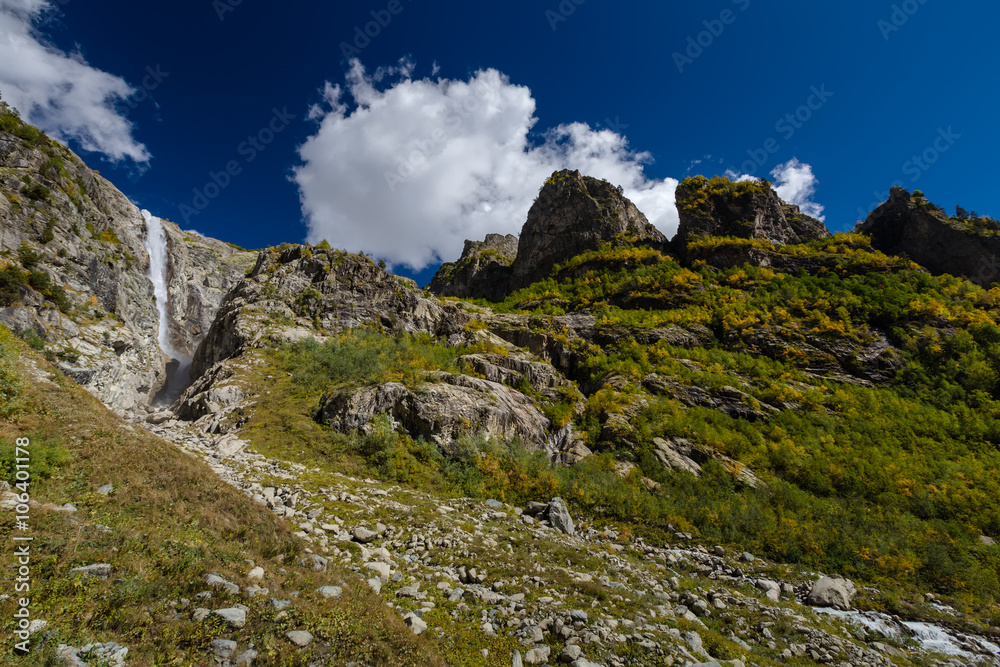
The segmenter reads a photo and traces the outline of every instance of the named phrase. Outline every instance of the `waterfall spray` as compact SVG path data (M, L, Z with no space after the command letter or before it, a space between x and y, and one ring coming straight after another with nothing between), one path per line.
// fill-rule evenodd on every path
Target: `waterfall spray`
M161 219L143 209L142 214L146 222L147 231L145 245L150 258L149 277L153 284L159 318L158 333L158 343L161 351L175 362L168 367L167 382L157 397L158 401L172 402L189 383L189 372L191 364L191 358L175 349L171 341L170 328L168 278L168 250L167 239Z

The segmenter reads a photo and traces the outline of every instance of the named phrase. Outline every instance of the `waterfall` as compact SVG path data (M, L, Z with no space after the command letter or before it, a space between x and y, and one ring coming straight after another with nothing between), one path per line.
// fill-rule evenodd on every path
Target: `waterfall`
M168 249L167 238L160 218L141 210L147 229L145 245L150 258L149 277L154 287L154 293L159 316L158 333L158 343L161 351L172 360L167 369L167 382L156 397L156 402L170 403L188 386L191 358L175 349L171 341L170 328L168 280Z

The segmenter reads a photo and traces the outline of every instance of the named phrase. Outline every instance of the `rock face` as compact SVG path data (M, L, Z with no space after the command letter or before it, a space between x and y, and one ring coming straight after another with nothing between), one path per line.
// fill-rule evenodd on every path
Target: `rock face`
M598 249L604 242L666 244L667 240L621 192L609 182L582 175L577 171L565 170L554 173L545 183L529 212L519 238L491 234L482 242L467 241L462 257L458 262L443 264L428 288L435 294L498 301L517 290L547 277L555 265L585 252Z
M359 390L351 394L332 393L322 400L317 419L341 431L371 432L373 419L380 414L386 414L413 438L421 437L437 443L446 453L454 454L459 436L480 434L501 439L520 438L531 449L551 449L549 432L550 422L526 396L501 384L468 376L439 372L427 373L427 382L412 390L399 383L392 382Z
M379 325L390 333L423 332L439 335L460 331L469 318L456 308L447 308L424 297L413 281L392 275L365 256L307 246L289 246L270 249L261 253L249 276L239 281L225 298L207 335L195 352L191 375L198 379L217 363L236 356L255 344L271 339L286 340L337 332L364 325Z
M600 247L604 243L621 237L624 241L666 244L666 239L626 197L611 183L582 175L577 171L564 170L553 174L545 183L529 212L519 238L517 255L512 265L512 290L524 287L547 277L555 264Z
M0 132L0 251L0 264L27 275L28 268L47 274L50 288L38 290L25 286L16 298L0 301L0 320L16 332L38 335L64 371L114 410L124 413L146 404L163 383L165 362L157 344L158 315L154 303L152 285L146 274L150 260L143 244L146 225L138 209L121 192L89 168L67 148L43 136ZM3 106L0 112L10 119L10 112Z
M987 233L979 233L944 214L925 198L894 186L888 200L871 213L854 231L871 236L872 247L888 254L904 254L933 273L963 276L980 285L987 286L1000 280L1000 237Z
M246 398L238 382L242 370L240 356L253 348L312 337L320 338L356 327L374 326L388 333L426 333L446 336L461 332L470 316L454 305L426 298L411 280L392 275L365 256L307 246L285 246L261 252L249 276L240 280L224 299L209 332L196 349L191 373L195 380L174 405L177 416L187 420L209 419L213 422L204 426L214 432L230 412L239 410Z
M488 234L485 240L480 242L467 240L459 261L443 263L428 288L433 294L463 298L483 298L493 301L502 300L507 294L512 273L511 266L516 256L518 247L518 238L512 235Z
M254 267L258 253L240 250L224 242L189 232L182 232L174 222L162 221L169 247L168 299L173 347L191 358L198 345L208 332L223 299L230 289Z
M686 253L688 242L700 237L721 236L765 240L781 245L801 243L831 235L821 221L802 214L798 207L784 203L767 182L749 181L733 182L722 176L710 180L700 175L684 180L677 188L676 199L680 222L673 244L681 256Z

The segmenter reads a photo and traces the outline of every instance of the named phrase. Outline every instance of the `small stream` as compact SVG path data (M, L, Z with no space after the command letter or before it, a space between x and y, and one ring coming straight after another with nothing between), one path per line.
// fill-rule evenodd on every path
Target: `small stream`
M888 615L876 612L844 611L822 608L815 608L816 612L831 616L860 626L883 635L887 638L911 638L925 650L959 658L991 658L994 665L1000 665L1000 646L982 637L954 632L936 624L908 621L897 621Z

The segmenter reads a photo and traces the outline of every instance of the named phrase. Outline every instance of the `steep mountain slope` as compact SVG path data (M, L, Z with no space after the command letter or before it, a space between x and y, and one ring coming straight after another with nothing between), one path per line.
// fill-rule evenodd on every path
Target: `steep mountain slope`
M118 641L141 663L233 664L253 642L254 664L552 664L598 665L777 664L921 665L1000 664L1000 567L997 469L1000 452L1000 292L926 270L909 259L881 253L864 234L836 234L779 200L768 184L693 178L677 189L683 231L669 244L613 185L566 170L545 183L519 239L492 234L434 277L436 297L367 258L322 246L286 245L252 254L163 224L169 238L167 322L173 345L193 358L193 383L167 411L148 406L165 376L145 247L149 231L136 208L71 155L7 113L1 115L4 192L2 319L133 424L127 427L50 372L0 327L0 448L8 482L14 482L12 437L38 432L38 496L46 579L36 606L52 625L35 634L36 656L52 655L55 642ZM115 578L105 580L68 567L110 564ZM120 314L97 317L90 296ZM72 179L44 167L54 154ZM36 372L37 390L17 381L24 372ZM91 237L73 236L73 226L91 222ZM69 500L78 512L53 513Z
M87 167L74 153L23 122L4 104L0 108L0 231L0 321L21 335L114 410L122 414L145 410L166 381L166 359L157 346L159 319L151 282L146 223L139 209L111 184ZM222 242L180 231L174 223L164 222L168 243L168 307L174 348L189 357L211 324L223 296L252 266L257 254L236 249Z

